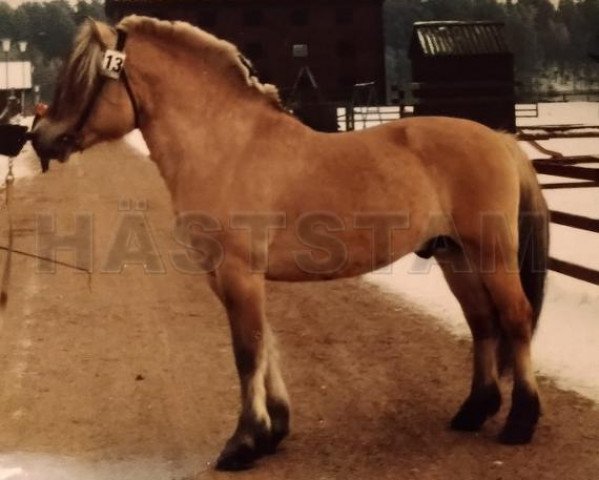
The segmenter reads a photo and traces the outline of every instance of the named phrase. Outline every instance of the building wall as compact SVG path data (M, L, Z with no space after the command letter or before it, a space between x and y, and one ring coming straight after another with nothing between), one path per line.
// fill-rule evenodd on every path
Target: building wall
M0 62L0 90L13 90L32 89L32 64L28 61L11 61L7 62Z
M289 94L303 65L309 65L326 101L346 101L351 97L352 87L355 83L375 81L382 101L384 97L385 84L384 49L382 14L382 0L349 0L341 1L303 0L274 2L266 0L229 1L177 2L170 2L166 5L158 0L106 0L106 6L109 17L116 21L128 14L135 13L171 20L186 20L236 44L245 55L252 60L262 81L277 84L284 96ZM308 58L294 58L292 53L294 45L308 45Z

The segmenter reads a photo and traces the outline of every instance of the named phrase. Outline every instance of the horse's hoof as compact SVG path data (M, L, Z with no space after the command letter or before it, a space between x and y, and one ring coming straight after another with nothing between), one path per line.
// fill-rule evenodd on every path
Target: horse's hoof
M507 445L524 445L530 443L533 437L535 430L535 424L525 423L508 423L499 436L500 443Z
M484 411L473 411L461 409L452 420L450 424L450 428L455 431L474 432L480 430L488 417Z
M286 429L284 430L275 430L267 436L264 436L257 438L256 443L258 452L262 455L271 455L275 454L279 445L288 434L290 430Z
M507 445L520 445L530 443L534 434L541 411L539 398L537 392L530 392L523 388L516 387L514 391L512 402L512 408L509 414L504 428L499 437L500 442Z
M256 449L246 444L241 443L233 445L228 444L218 458L216 465L216 469L220 471L240 471L247 470L253 467L255 461L259 456Z
M268 404L268 411L271 417L271 431L260 436L257 440L258 449L265 455L270 455L275 454L279 445L289 434L290 428L289 429L290 417L289 406L285 403L271 403Z
M498 412L501 404L501 396L497 385L493 385L484 388L472 393L468 399L463 404L458 412L452 420L450 425L451 429L459 431L467 431L471 432L480 430L486 420Z

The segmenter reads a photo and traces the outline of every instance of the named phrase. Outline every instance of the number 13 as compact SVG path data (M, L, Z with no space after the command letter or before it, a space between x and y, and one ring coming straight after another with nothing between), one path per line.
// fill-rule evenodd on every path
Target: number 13
M123 68L124 63L124 59L120 56L116 57L110 54L106 55L104 69L119 74L120 74Z

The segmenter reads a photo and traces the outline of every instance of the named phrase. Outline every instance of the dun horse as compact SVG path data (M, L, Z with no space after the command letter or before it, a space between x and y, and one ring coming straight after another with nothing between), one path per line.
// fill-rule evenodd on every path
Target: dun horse
M234 46L188 24L131 16L114 28L90 21L81 27L57 88L53 104L30 135L41 160L66 160L73 151L85 149L101 141L120 138L138 126L172 196L173 207L192 255L227 311L241 387L242 409L236 430L219 457L218 469L247 469L261 455L273 452L289 431L290 410L287 391L277 364L277 354L265 314L265 281L303 281L326 280L364 274L412 252L438 260L471 328L474 344L474 371L470 393L450 424L455 430L476 431L499 410L501 398L497 379L506 366L513 370L512 406L499 440L510 445L530 442L541 411L530 353L531 340L542 304L548 243L547 211L534 172L512 137L466 120L443 118L412 118L354 133L322 134L305 127L281 106L275 86L261 84Z

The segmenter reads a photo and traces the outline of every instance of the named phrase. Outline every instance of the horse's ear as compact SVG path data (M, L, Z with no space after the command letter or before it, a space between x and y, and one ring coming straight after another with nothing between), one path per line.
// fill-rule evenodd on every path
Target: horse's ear
M96 40L106 49L111 42L114 37L114 32L112 28L107 25L92 18L86 15L85 20L89 25L91 29L93 35Z

